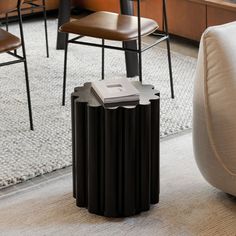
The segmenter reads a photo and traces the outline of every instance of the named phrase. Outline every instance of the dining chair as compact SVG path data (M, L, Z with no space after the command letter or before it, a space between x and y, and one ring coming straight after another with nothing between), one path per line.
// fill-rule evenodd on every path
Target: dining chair
M123 15L110 12L100 11L93 13L83 18L63 24L58 30L66 34L66 40L64 62L63 90L62 99L62 105L65 105L66 82L67 68L67 61L68 47L69 43L90 46L98 47L102 48L102 80L104 77L105 49L112 49L137 53L139 62L139 79L142 83L142 53L163 41L167 41L167 53L168 57L170 81L171 93L171 97L174 98L174 91L171 60L170 47L166 8L166 1L163 0L163 13L164 33L157 35L161 37L149 46L142 47L142 37L147 36L158 30L159 26L154 20L147 18L141 17L141 0L127 0L129 1L137 1L137 16ZM107 45L105 44L105 40L111 40L124 42L136 40L137 42L137 49ZM102 39L101 44L81 41L80 39L85 36ZM70 33L78 35L69 40L69 35Z
M28 107L29 114L30 128L32 130L34 129L33 124L30 93L29 80L27 63L25 47L23 29L22 23L21 8L22 3L23 5L23 0L0 0L0 14L5 14L8 12L17 10L18 21L20 30L20 38L14 35L7 31L0 28L0 53L6 53L13 57L14 57L14 59L9 61L1 62L0 63L0 67L5 66L6 66L18 63L23 63L24 65L25 76L26 86L27 95ZM21 47L22 51L22 56L13 51L17 49Z
M45 37L46 45L46 54L48 58L49 56L49 49L48 36L47 21L46 4L45 0L23 0L23 4L21 6L25 5L25 7L21 7L21 11L23 12L29 10L38 9L42 9L43 13L44 21ZM6 12L6 28L8 32L8 16L9 14L17 10L11 10L10 12Z

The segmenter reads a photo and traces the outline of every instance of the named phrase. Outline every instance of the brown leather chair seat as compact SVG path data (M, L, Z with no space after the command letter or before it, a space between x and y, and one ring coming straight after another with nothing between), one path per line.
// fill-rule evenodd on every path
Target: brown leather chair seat
M2 29L0 29L0 53L2 53L10 51L16 49L21 46L21 40L17 37L6 31Z
M110 40L125 41L134 40L138 38L138 21L137 17L133 16L121 15L114 13L102 11L103 12L97 12L89 15L81 19L66 23L60 27L60 32L79 34L77 35L87 36L106 39ZM141 35L144 36L148 35L155 31L158 27L157 23L153 20L145 18L141 18Z

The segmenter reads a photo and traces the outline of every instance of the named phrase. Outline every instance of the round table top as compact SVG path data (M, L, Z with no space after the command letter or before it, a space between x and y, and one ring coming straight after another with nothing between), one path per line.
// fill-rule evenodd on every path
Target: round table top
M154 89L154 85L148 85L140 83L142 82L136 81L131 81L132 85L140 92L140 97L139 101L130 103L120 103L105 105L97 96L93 90L91 86L91 82L85 83L84 86L78 87L76 87L74 93L72 93L72 97L74 97L77 101L82 103L86 103L91 107L97 107L102 106L105 108L114 109L120 107L132 108L138 105L146 105L150 104L150 101L159 99L159 91Z

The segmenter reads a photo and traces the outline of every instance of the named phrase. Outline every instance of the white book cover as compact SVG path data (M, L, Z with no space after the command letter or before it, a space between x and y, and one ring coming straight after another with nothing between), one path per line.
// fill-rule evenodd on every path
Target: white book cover
M106 80L96 81L92 82L92 87L98 96L99 96L103 103L117 103L121 102L138 101L139 99L139 92L131 83L128 79L108 79L110 80Z

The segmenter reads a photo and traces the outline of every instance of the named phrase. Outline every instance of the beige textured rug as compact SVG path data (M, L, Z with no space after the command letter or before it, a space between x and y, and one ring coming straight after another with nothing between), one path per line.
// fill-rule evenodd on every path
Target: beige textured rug
M56 44L57 20L48 20L50 58L45 58L45 46L43 21L24 22L24 28L29 70L33 114L35 129L34 133L29 130L28 115L23 68L22 64L1 68L0 107L0 190L9 186L71 165L71 123L70 94L74 88L86 82L100 79L101 69L101 50L96 48L74 45L70 45L68 57L68 82L65 107L61 106L63 66L64 51L55 49ZM161 96L161 137L177 133L190 128L192 119L192 93L193 81L196 65L196 59L172 52L173 71L176 96L174 100L170 98L170 91L167 58L167 51L161 48L156 47L143 54L144 83L154 85L156 89L160 90ZM106 78L125 78L125 62L123 53L112 50L106 50ZM17 35L18 31L17 25L10 25L10 31ZM5 59L5 54L0 54L0 61Z
M126 235L137 236L163 236L167 235L188 236L236 236L236 199L230 197L207 184L199 172L193 158L191 133L185 135L161 142L161 188L160 203L152 207L150 211L129 218L111 219L90 214L86 209L82 209L75 206L75 201L72 197L71 175L69 174L39 185L31 188L23 192L0 198L0 236L31 236L44 235L67 236L74 235L83 236L98 235L96 236L117 235L122 236Z

